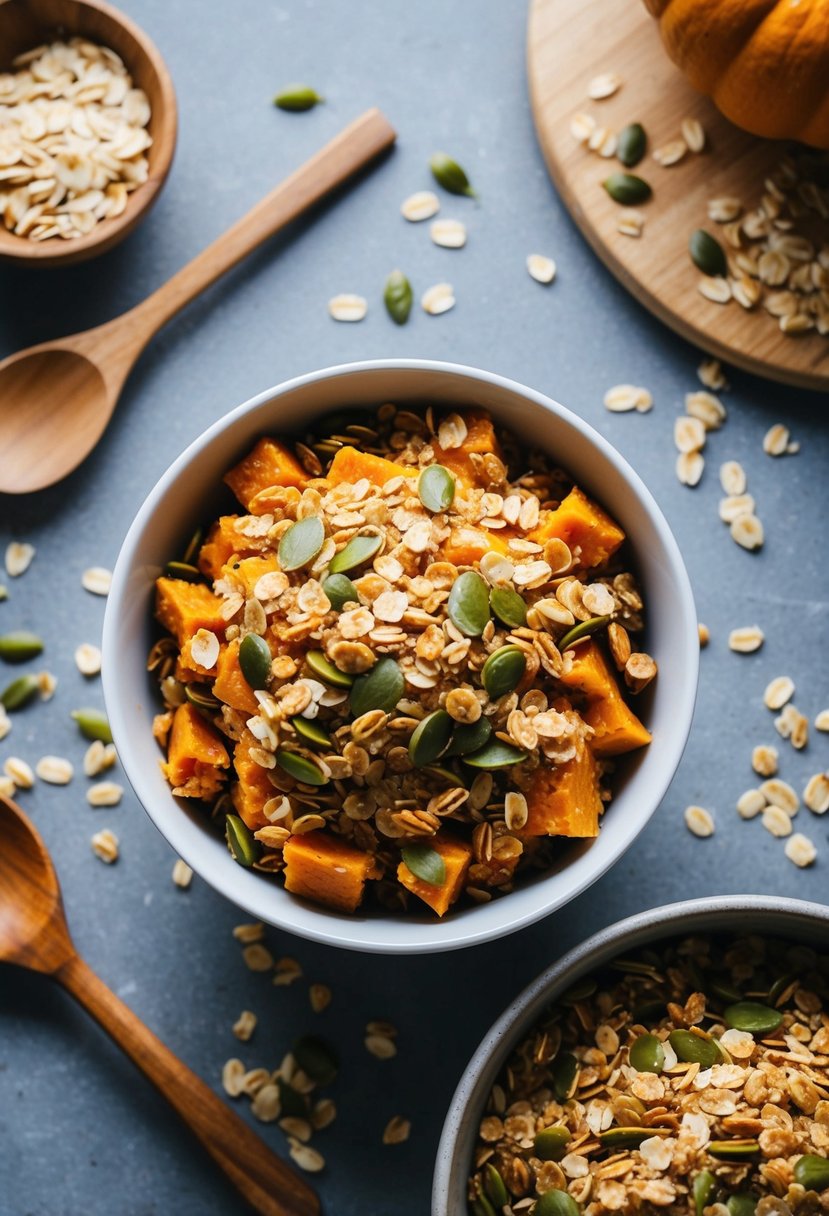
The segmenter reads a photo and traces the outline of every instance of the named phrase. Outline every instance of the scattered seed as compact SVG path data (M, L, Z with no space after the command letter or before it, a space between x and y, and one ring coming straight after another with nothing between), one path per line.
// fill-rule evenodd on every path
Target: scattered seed
M617 143L617 157L626 168L634 168L644 157L647 145L647 136L642 124L636 122L627 125L620 131Z
M729 635L729 648L733 651L740 653L751 653L759 649L765 640L763 632L758 625L753 625L732 630Z
M635 175L623 172L618 172L611 175L601 183L610 197L616 202L627 207L634 206L645 202L652 196L652 190L649 184L643 179Z
M8 684L0 695L0 703L6 711L15 711L23 708L31 702L40 692L40 682L38 677L32 673L19 677Z
M429 229L430 237L435 245L446 248L463 248L467 241L467 230L465 225L460 221L453 219L434 220Z
M619 76L613 73L603 73L592 78L588 85L588 97L592 100L602 100L613 96L619 89L623 82Z
M66 785L71 781L74 774L73 765L67 759L47 754L38 761L35 770L37 777L50 784L59 785Z
M737 517L731 524L730 529L731 535L735 542L746 550L753 551L759 549L764 544L764 532L760 520L753 514L747 513Z
M106 744L112 743L112 733L106 716L102 711L92 708L83 708L71 711L70 715L76 722L83 736L91 740L99 740Z
M386 309L390 317L399 325L405 324L410 314L413 300L413 293L411 284L405 274L400 269L395 269L389 275L386 281L383 296Z
M784 850L787 858L800 868L804 868L813 864L817 856L817 850L812 841L802 833L795 833L787 840Z
M698 228L692 235L689 242L689 253L694 264L706 276L714 278L727 275L728 266L725 254L719 242L706 231Z
M455 306L455 299L452 286L448 283L438 283L426 290L421 297L421 306L428 315L437 316L447 312Z
M329 315L337 322L358 322L363 320L367 314L368 306L365 298L356 294L342 293L330 299L328 303Z
M36 552L35 547L28 543L12 541L8 544L5 553L5 567L9 577L18 577L25 573L31 564Z
M555 261L551 258L541 254L536 253L528 255L526 262L528 272L533 279L542 284L551 284L555 278L557 269Z
M118 860L119 854L119 842L117 836L109 829L102 829L93 835L90 842L92 850L97 857L106 864L112 864Z
M420 222L431 218L440 211L440 203L438 197L431 191L421 191L408 196L401 205L401 213L405 219L411 222Z
M112 577L112 572L103 567L91 567L84 571L81 578L83 588L92 594L104 597L108 595L111 587Z
M308 111L324 101L324 98L308 85L294 83L287 86L276 95L273 100L275 106L285 111L294 112L301 112Z
M0 659L8 663L21 663L37 656L43 651L44 645L42 639L30 632L21 630L11 632L0 636Z
M430 168L438 184L451 193L475 197L475 193L463 168L453 159L444 153L434 153L430 160Z
M684 815L686 826L696 837L707 838L714 834L715 826L713 817L709 811L700 806L692 805L686 808Z

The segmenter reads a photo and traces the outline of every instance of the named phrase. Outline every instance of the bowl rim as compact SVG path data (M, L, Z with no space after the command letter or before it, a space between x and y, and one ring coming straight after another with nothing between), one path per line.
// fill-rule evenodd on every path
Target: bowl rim
M468 1163L459 1161L458 1143L467 1112L480 1109L482 1085L488 1088L516 1041L535 1020L552 998L586 973L627 949L687 932L723 932L726 928L724 922L735 916L755 916L760 920L791 921L793 939L797 940L796 927L807 921L825 931L829 942L829 906L790 897L736 894L683 900L645 910L600 929L549 965L510 1002L484 1035L464 1069L447 1110L436 1153L431 1200L431 1216L466 1216L466 1207L451 1206L460 1177L466 1182ZM786 932L775 928L774 935Z
M438 952L477 945L518 931L563 907L601 877L623 855L661 803L677 769L689 735L697 693L699 654L696 613L690 581L677 543L662 512L642 480L617 450L586 421L553 399L510 378L465 365L435 360L382 358L334 365L294 377L255 395L210 425L177 457L147 495L125 537L115 567L103 625L103 693L123 769L145 812L175 851L216 890L251 915L303 938L338 947L374 953L401 954ZM121 691L117 664L119 613L135 563L135 554L160 500L201 453L239 420L308 385L366 374L409 371L474 382L523 398L553 414L582 436L620 475L641 506L657 534L673 578L685 637L684 663L688 676L685 686L676 690L671 734L662 740L660 775L652 777L651 809L646 818L622 829L615 854L598 859L567 893L544 897L542 883L475 909L476 916L462 921L418 922L379 917L362 919L333 914L298 901L293 905L296 921L287 916L275 920L265 884L250 897L238 894L230 866L216 873L191 854L187 815L174 819L153 804L141 766L130 758L130 727L125 715L128 697ZM395 925L393 939L373 927ZM535 890L535 899L519 897Z
M4 229L0 230L0 262L46 268L51 265L66 265L107 251L120 241L149 213L165 183L173 163L178 138L178 105L172 77L161 52L147 33L126 13L103 0L69 0L79 9L100 13L115 25L120 26L141 48L157 77L160 98L158 130L153 142L157 150L157 163L151 164L149 177L130 194L124 212L110 220L105 220L90 232L75 240L33 242ZM97 41L96 37L79 32L79 36ZM59 21L42 27L48 29L60 25ZM126 63L127 68L132 76L131 64Z

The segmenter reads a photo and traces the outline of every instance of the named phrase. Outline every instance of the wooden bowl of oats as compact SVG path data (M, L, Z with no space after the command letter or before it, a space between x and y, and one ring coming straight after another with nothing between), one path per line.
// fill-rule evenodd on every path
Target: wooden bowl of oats
M171 78L157 48L131 20L101 0L6 0L0 6L0 260L45 267L79 262L110 249L132 231L152 206L171 168L177 133L177 106Z

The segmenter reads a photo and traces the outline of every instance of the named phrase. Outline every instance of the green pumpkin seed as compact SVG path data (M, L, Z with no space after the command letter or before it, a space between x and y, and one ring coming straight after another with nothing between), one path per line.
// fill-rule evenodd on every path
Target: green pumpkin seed
M329 600L333 609L338 612L342 611L347 603L359 603L358 593L352 582L346 575L336 573L328 576L322 583L322 589Z
M746 1139L736 1140L712 1141L708 1144L708 1153L719 1160L727 1160L742 1161L759 1153L760 1147L756 1141Z
M740 1001L727 1007L724 1013L724 1019L727 1026L738 1030L760 1035L771 1033L779 1028L783 1020L783 1016L780 1011L758 1002L750 1001Z
M499 739L491 739L481 750L471 754L463 756L463 762L471 767L488 770L506 768L518 763L524 762L528 757L526 752Z
M491 654L483 665L481 676L483 685L490 699L494 701L511 692L519 685L526 672L526 653L517 645L509 645L500 648Z
M475 637L480 636L490 619L488 587L483 578L475 571L466 571L458 576L452 586L447 604L447 612L454 625L467 637Z
M354 569L362 565L376 555L382 547L383 543L382 537L376 535L358 534L339 552L332 559L329 568L331 574L340 573Z
M385 285L383 298L387 311L396 324L401 325L405 324L409 317L413 301L413 292L409 280L401 270L395 269L388 276Z
M480 750L488 741L492 733L492 726L490 720L482 715L475 723L456 726L449 746L444 754L446 757L457 756L463 756Z
M329 661L322 650L311 650L306 655L306 665L313 675L328 684L342 688L351 688L355 680L353 675L341 671Z
M444 859L433 847L425 844L412 844L401 849L401 856L408 869L419 879L429 885L440 886L446 881L446 869Z
M301 1038L293 1045L293 1056L298 1066L318 1085L323 1086L331 1084L337 1076L339 1065L339 1060L333 1048L324 1040L316 1036L308 1035Z
M619 133L617 144L617 159L628 168L633 168L643 159L647 145L647 136L643 127L638 121L625 126Z
M0 659L10 663L24 662L39 655L44 650L44 643L37 635L26 631L14 631L0 637Z
M0 703L7 711L13 711L23 708L36 697L40 689L38 677L32 674L27 674L12 681L0 695Z
M498 1210L502 1209L510 1200L510 1196L499 1170L490 1162L484 1166L484 1188L487 1196Z
M412 764L418 768L430 765L444 752L450 740L453 729L453 720L445 710L438 709L426 716L415 729L409 741L408 752Z
M318 516L307 516L291 525L281 537L278 548L278 559L281 570L287 572L298 570L314 559L323 547L325 537L323 524Z
M632 174L624 172L614 172L602 183L609 196L616 202L625 206L637 205L644 202L652 196L652 190L649 184L641 178Z
M617 1149L637 1147L646 1139L654 1136L659 1137L665 1137L673 1134L672 1129L658 1127L623 1126L612 1128L599 1134L599 1140L603 1148Z
M742 994L730 983L721 977L709 977L708 984L710 991L723 1000L733 1003L741 1002ZM703 991L703 986L695 986L697 991Z
M579 1071L579 1065L575 1056L568 1052L560 1052L552 1063L551 1074L554 1092L559 1102L566 1102L574 1092Z
M656 1000L647 1002L635 1007L632 1012L632 1017L634 1024L648 1025L661 1020L665 1013L666 1009L665 1002Z
M451 506L454 499L456 486L455 479L448 469L438 463L425 467L418 478L417 489L420 500L426 509L434 513L444 512Z
M8 600L8 588L4 585L0 584L0 602Z
M298 716L294 716L291 720L293 726L297 734L303 742L313 746L323 747L330 750L334 747L332 739L315 721Z
M606 628L610 621L610 616L599 616L586 621L580 622L565 633L557 643L559 651L562 653L582 639L598 632Z
M204 581L202 574L197 566L187 562L174 560L168 562L165 568L165 575L170 578L196 583Z
M771 1005L776 1006L779 999L783 993L798 977L799 973L796 971L791 971L781 975L770 985L767 995L767 1002Z
M463 786L463 783L456 772L446 766L433 764L426 767L427 772L454 787Z
M271 676L271 668L272 658L270 648L265 639L257 634L249 633L243 638L239 647L238 658L240 669L245 679L252 689L265 689Z
M527 615L527 605L521 596L513 588L497 587L491 590L489 597L490 607L496 618L509 628L518 628L526 625Z
M590 977L585 977L573 985L565 992L561 998L561 1002L566 1005L572 1006L587 999L596 992L598 986L596 980Z
M568 1128L558 1125L545 1128L536 1134L534 1144L535 1156L544 1161L558 1161L564 1156L566 1147L572 1137Z
M71 711L70 715L76 722L82 735L91 741L99 740L105 744L112 743L112 732L106 715L100 710L93 708L82 708Z
M197 708L208 710L215 710L220 704L219 700L214 696L207 685L191 683L187 683L184 689L186 699Z
M726 1202L727 1209L730 1216L754 1216L757 1204L757 1198L749 1193L744 1192L731 1195Z
M679 1060L688 1063L698 1063L703 1070L723 1061L719 1048L713 1039L694 1034L686 1030L676 1029L669 1036L669 1041Z
M438 184L451 193L476 197L475 193L463 168L453 159L444 153L438 152L432 156L429 163L433 175Z
M251 868L261 855L261 846L238 815L229 813L226 817L226 836L229 848L233 857L236 862L246 868Z
M665 1054L663 1044L656 1035L646 1034L637 1038L630 1048L629 1058L631 1066L639 1072L658 1074L662 1072L665 1062Z
M295 1117L307 1119L309 1114L309 1100L305 1095L301 1094L287 1082L280 1078L277 1082L279 1090L281 1113L282 1117Z
M819 1192L829 1188L829 1160L813 1154L808 1154L799 1158L794 1168L794 1180L808 1190Z
M296 83L285 86L273 99L273 104L284 111L295 112L303 112L311 109L323 102L324 98L317 93L312 87L303 84Z
M496 1216L495 1210L485 1195L480 1195L471 1202L471 1210L472 1216Z
M327 784L328 778L313 761L297 752L291 750L286 747L279 747L276 752L276 762L281 768L296 780L304 784L317 787Z
M352 716L358 717L371 710L381 710L391 713L403 695L405 683L403 675L396 661L386 657L379 660L369 672L356 678L351 688L350 701Z
M554 1189L547 1191L539 1197L531 1210L531 1216L580 1216L581 1208L568 1192Z
M728 268L726 256L719 242L705 230L699 229L693 232L689 242L689 252L694 265L704 274L711 277L724 276L728 274Z
M714 1188L716 1180L714 1174L706 1169L695 1176L692 1186L692 1192L694 1200L696 1216L703 1216L703 1212L708 1203Z
M191 537L184 551L181 560L185 565L196 566L198 553L201 547L204 535L202 528L197 528Z

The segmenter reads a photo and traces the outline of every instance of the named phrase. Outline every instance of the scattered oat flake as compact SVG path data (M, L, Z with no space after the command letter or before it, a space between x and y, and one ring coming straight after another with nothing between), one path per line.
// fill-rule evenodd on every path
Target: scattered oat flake
M244 944L248 944L261 941L264 936L264 924L261 922L253 922L251 923L242 923L235 926L232 931L233 937Z
M751 653L757 650L762 646L765 639L763 631L756 625L737 628L731 631L729 635L729 648L733 651L740 653Z
M675 419L674 428L674 439L676 447L680 453L691 453L700 451L704 448L706 441L706 429L703 423L699 418L686 415L681 415Z
M644 228L646 217L641 211L629 208L622 208L617 215L617 230L620 234L635 238L640 237Z
M648 389L630 384L618 384L609 389L604 395L603 402L608 411L616 413L635 411L646 412L653 406L652 396Z
M719 360L713 358L702 360L697 369L697 375L700 381L705 387L714 391L728 390L729 386L727 379Z
M187 889L191 884L193 877L193 869L179 857L174 864L172 872L172 880L175 885L182 889Z
M823 814L829 811L829 772L821 772L813 775L808 781L803 794L804 805L815 814Z
M309 989L309 998L312 1010L316 1013L322 1012L330 1005L332 998L332 994L331 990L327 985L319 983L313 983Z
M45 755L37 763L35 770L37 777L50 784L59 785L66 785L71 781L74 774L74 768L70 761L64 758L52 755Z
M12 725L11 720L4 706L0 705L0 740L4 739L10 732Z
M749 789L744 792L737 801L736 808L741 818L746 819L754 818L764 810L767 804L767 800L763 794L759 789Z
M812 841L802 833L794 833L786 843L784 850L787 858L799 867L804 868L813 864L817 856L817 850Z
M442 314L453 308L456 302L451 284L443 282L434 285L426 290L421 297L421 306L428 315L437 316Z
M82 573L81 580L83 588L92 594L104 597L108 595L111 587L112 577L112 572L103 567L90 567Z
M771 710L779 710L791 699L795 691L795 684L789 676L779 676L770 681L765 690L763 697L764 705Z
M528 272L533 279L542 284L551 284L555 278L557 269L555 261L551 258L541 254L536 253L528 255L526 262Z
M761 783L759 789L769 803L777 805L792 817L797 814L799 806L799 799L797 793L791 785L779 778L775 777Z
M780 838L788 836L792 833L791 818L781 807L771 804L762 811L761 825L774 836Z
M299 1140L294 1138L289 1141L289 1149L290 1155L296 1164L306 1172L321 1172L325 1166L324 1157L315 1149L309 1145L302 1144Z
M684 139L674 139L661 147L654 149L652 155L654 160L663 167L669 167L679 163L685 156L688 150L688 146Z
M12 541L8 545L5 552L5 567L9 577L19 577L29 568L36 552L35 547L28 543Z
M257 1025L257 1018L255 1014L248 1010L243 1010L232 1027L232 1031L237 1038L242 1041L248 1041L251 1037Z
M752 551L761 548L764 542L764 531L760 520L753 514L747 513L738 516L730 525L730 533L735 542L746 550Z
M436 220L430 225L429 231L430 237L435 245L446 248L461 248L465 246L467 239L467 228L460 220L448 219Z
M707 838L714 834L715 826L713 817L709 811L701 806L691 805L686 808L684 815L686 825L693 835L702 838Z
M740 463L732 460L724 462L720 468L720 483L725 494L731 497L741 496L745 493L747 481L745 471Z
M10 778L19 789L29 789L33 787L35 782L35 774L27 762L18 757L10 756L4 761L3 770L6 776Z
M770 456L781 456L787 454L790 438L790 433L787 427L782 424L774 424L766 433L763 440L763 451Z
M720 304L728 303L732 295L731 287L727 279L720 276L704 276L698 282L698 292L710 301Z
M382 1138L383 1144L388 1145L392 1145L402 1143L408 1140L411 1132L411 1121L401 1116L394 1116L389 1121L384 1130Z
M337 322L358 322L364 319L367 314L368 308L367 302L364 297L354 294L344 293L331 298L328 303L328 310L331 317Z
M773 777L778 772L778 754L777 749L769 745L757 745L752 752L752 767L757 774L766 777Z
M229 1097L237 1097L242 1093L245 1074L246 1070L242 1061L236 1057L226 1060L222 1070L222 1086Z
M51 673L47 671L42 671L37 673L37 677L41 699L48 702L53 696L57 687L57 678Z
M76 665L81 674L88 676L93 676L99 674L101 670L101 650L96 646L90 643L82 643L76 649L74 655Z
M619 76L613 73L601 73L590 80L588 87L588 97L592 100L601 100L606 99L614 95L622 85L623 81Z
M245 964L251 971L262 972L271 970L275 964L270 950L260 942L254 942L245 946L242 953Z
M124 789L119 783L106 781L96 783L88 788L86 798L90 806L97 807L112 807L118 805L122 800Z
M705 648L709 644L710 638L710 631L706 624L700 622L698 625L698 634L700 647Z
M303 971L301 966L297 960L287 956L279 958L275 965L275 972L273 983L278 986L288 986L303 977Z
M715 394L704 390L696 390L685 395L685 406L687 414L700 420L706 431L719 429L726 419L727 413L723 404Z
M826 732L829 731L829 709L824 709L817 714L814 723L816 729L822 732Z
M387 1035L376 1033L372 1033L367 1035L364 1041L367 1051L378 1059L385 1060L393 1058L397 1055L397 1048L392 1038Z
M699 451L692 452L680 452L677 457L676 466L677 477L681 484L691 487L695 487L701 479L704 469L704 458Z
M107 864L113 864L119 858L119 842L117 836L109 829L102 829L93 835L90 842L92 850L99 859Z
M698 153L702 151L705 146L706 138L704 129L699 121L693 118L685 118L681 124L681 135L687 146L691 152Z
M83 767L86 776L96 776L107 769L114 766L117 761L117 754L114 744L104 744L101 740L96 740L91 743L84 756Z
M432 218L440 211L440 203L436 194L431 191L421 191L408 196L401 205L401 213L405 219L411 222L420 222Z
M587 143L596 126L595 120L591 115L584 113L576 113L570 123L570 134L580 143Z

